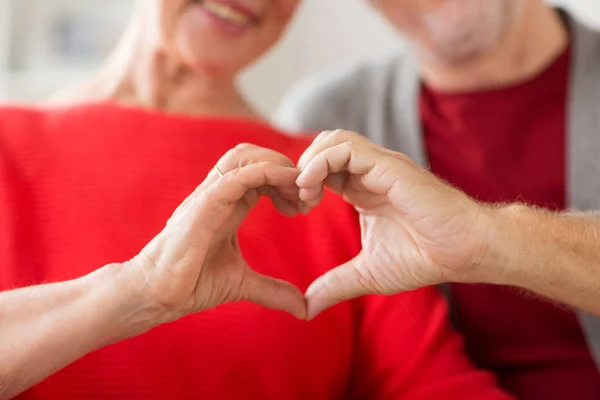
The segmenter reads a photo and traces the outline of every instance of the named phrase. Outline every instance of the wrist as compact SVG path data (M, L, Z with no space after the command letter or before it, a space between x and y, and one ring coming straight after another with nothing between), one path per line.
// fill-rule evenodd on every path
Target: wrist
M514 286L522 286L525 272L520 266L528 264L525 258L530 236L535 234L534 230L537 225L538 213L529 206L518 204L495 207L493 206L488 208L491 224L486 246L486 255L482 262L482 269L488 272L483 283Z
M165 322L161 310L152 303L136 285L136 277L129 264L109 264L80 279L88 295L89 310L92 317L103 321L105 327L98 339L100 347L141 334Z
M514 226L518 224L519 215L525 207L518 205L499 206L489 205L483 205L481 217L483 228L475 234L478 238L478 248L483 249L479 257L473 261L474 267L465 280L466 283L482 283L504 285L508 285L512 278L517 252L513 244L515 237Z

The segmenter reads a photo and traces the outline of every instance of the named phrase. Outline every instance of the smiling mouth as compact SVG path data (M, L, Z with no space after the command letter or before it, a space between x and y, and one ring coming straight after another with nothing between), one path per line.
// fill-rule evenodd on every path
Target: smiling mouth
M192 0L196 3L200 4L204 9L207 12L217 19L229 24L240 27L244 27L255 24L259 22L259 18L251 13L221 1L209 0Z

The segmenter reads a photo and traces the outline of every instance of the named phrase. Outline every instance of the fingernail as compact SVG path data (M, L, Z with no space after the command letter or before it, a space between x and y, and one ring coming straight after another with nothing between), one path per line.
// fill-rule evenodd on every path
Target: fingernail
M303 184L304 177L305 175L303 171L298 177L295 182L297 186L301 189Z
M297 203L297 209L300 214L304 215L304 210L306 205L305 204L303 201L299 200Z
M299 198L301 202L301 203L305 204L305 200L307 195L307 189L303 188L300 188L299 193Z
M296 318L303 321L307 321L308 319L308 314L306 310L304 311L303 311L299 314L296 315Z
M315 319L320 313L315 311L311 312L309 311L308 310L307 315L305 320L307 321L311 321Z

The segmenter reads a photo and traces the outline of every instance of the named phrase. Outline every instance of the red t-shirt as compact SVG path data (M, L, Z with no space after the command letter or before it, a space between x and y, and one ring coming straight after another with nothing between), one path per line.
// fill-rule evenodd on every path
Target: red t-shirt
M159 327L143 335L107 347L86 356L24 393L20 399L256 399L264 400L399 399L508 399L495 386L493 375L474 369L462 352L462 341L446 324L446 306L434 288L388 297L371 296L338 305L311 322L302 322L286 314L245 303L229 304ZM50 111L0 108L0 290L79 277L102 265L131 258L161 229L177 205L197 186L224 152L243 141L271 147L296 159L309 144L308 140L288 137L260 123L225 119L190 119L102 104ZM238 234L244 257L257 271L288 280L304 289L319 275L356 255L360 249L360 233L355 211L337 196L327 195L322 206L309 215L291 219L280 215L264 200L252 211Z
M565 205L566 108L570 54L568 49L548 68L533 79L507 88L462 94L445 94L425 87L421 99L421 111L431 170L476 198L488 202L506 202L519 201L553 209L563 209ZM521 399L600 399L600 376L593 362L574 313L545 300L512 288L483 285L453 285L460 330L465 334L470 354L478 364L497 371L502 384Z

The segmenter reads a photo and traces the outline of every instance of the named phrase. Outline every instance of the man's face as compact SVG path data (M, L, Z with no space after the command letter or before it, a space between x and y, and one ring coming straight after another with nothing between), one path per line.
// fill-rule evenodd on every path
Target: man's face
M505 32L518 16L525 3L538 0L369 0L373 6L377 9L391 22L393 26L403 34L426 56L434 58L438 61L455 64L465 61L491 50L502 38Z

